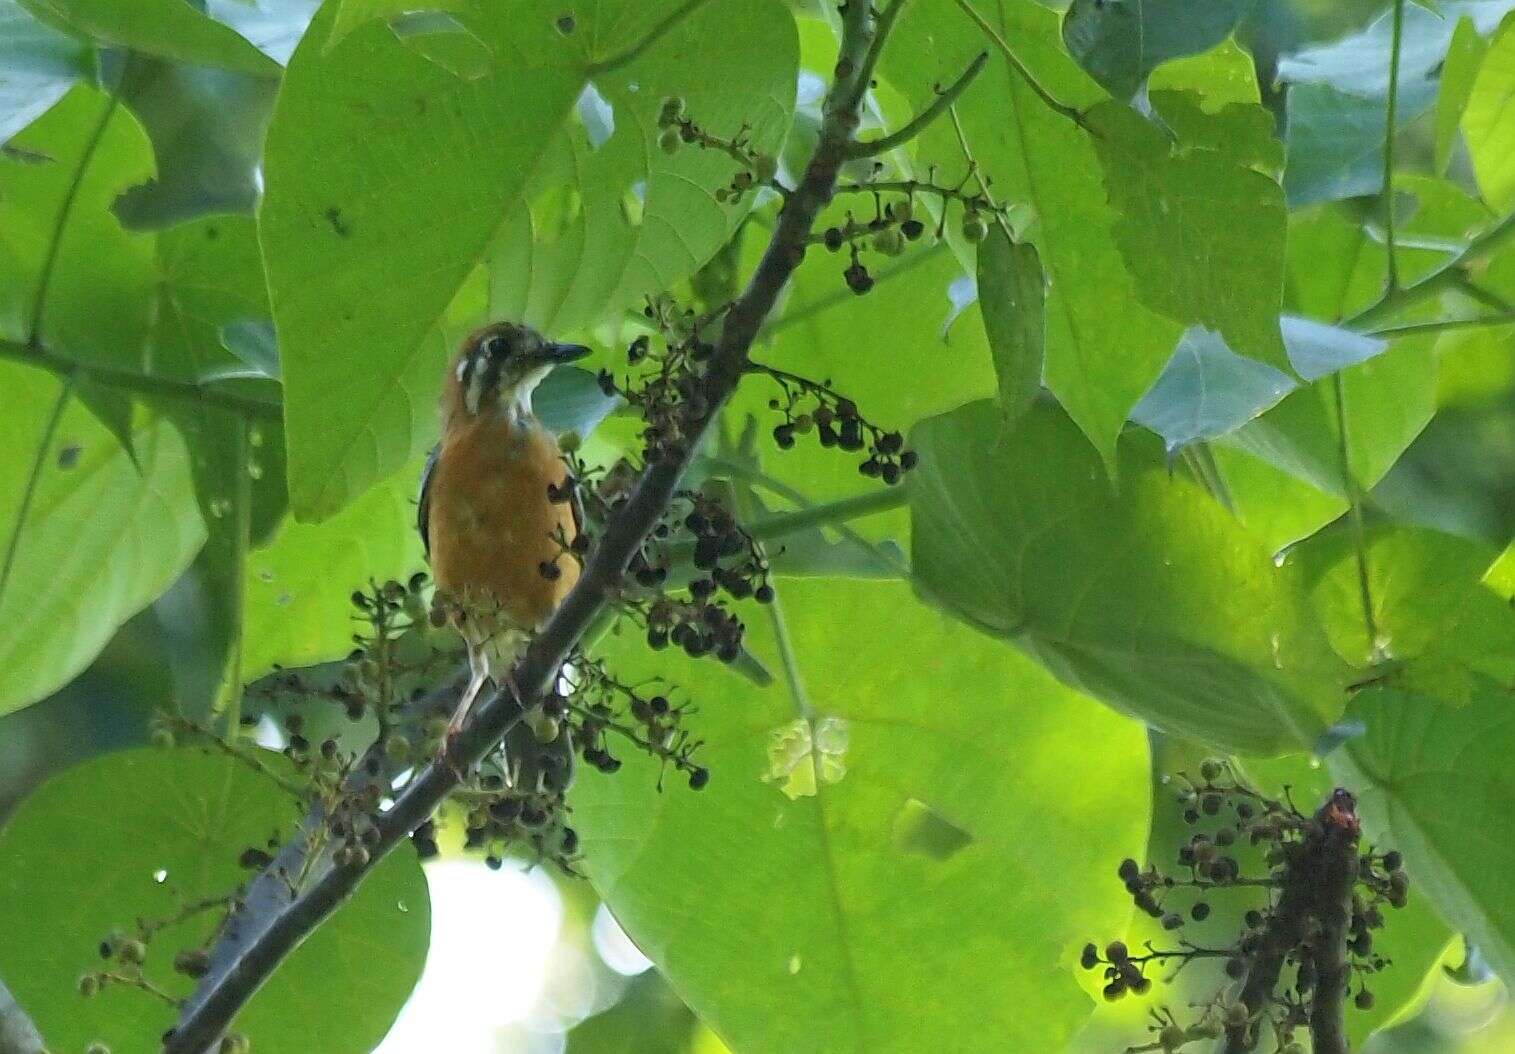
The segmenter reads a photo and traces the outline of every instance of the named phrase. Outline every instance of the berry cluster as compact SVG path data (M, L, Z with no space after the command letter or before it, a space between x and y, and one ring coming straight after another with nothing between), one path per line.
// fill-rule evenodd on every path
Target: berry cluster
M137 920L131 933L117 928L101 940L98 950L103 966L80 974L76 987L81 997L91 998L110 987L137 989L177 1010L180 999L144 972L154 939L158 934L207 915L219 915L207 942L215 939L231 916L242 907L238 894L209 897L184 904L177 910L160 918ZM190 979L200 979L210 970L210 955L203 945L176 951L172 961L173 971ZM223 1038L218 1049L219 1054L245 1054L251 1047L244 1034L233 1032ZM109 1054L109 1049L104 1043L94 1043L88 1054Z
M710 409L704 390L704 367L716 349L708 335L724 311L724 307L702 316L665 298L650 298L642 314L661 333L658 341L649 334L641 334L628 345L627 362L639 371L620 385L612 373L602 369L597 378L604 394L618 395L638 409L643 419L644 461L651 463L681 460Z
M667 154L675 154L685 145L720 151L735 159L741 167L726 187L717 189L714 193L717 202L736 203L755 187L773 186L778 166L775 158L752 147L749 138L751 127L744 122L733 137L728 139L712 135L686 115L686 102L680 97L668 97L663 101L658 120L660 148Z
M692 757L700 745L683 726L684 718L694 711L688 703L675 704L662 692L649 693L619 680L601 662L579 655L565 667L564 679L571 691L563 702L569 714L572 736L584 761L601 772L612 773L620 769L621 761L610 751L609 738L612 734L655 759L686 774L691 789L700 790L709 783L709 770L695 763Z
M1202 828L1176 851L1177 871L1165 872L1126 858L1117 873L1138 908L1172 932L1209 918L1218 890L1261 890L1262 902L1243 911L1238 938L1224 947L1205 947L1182 938L1171 951L1147 945L1145 954L1133 955L1122 941L1112 942L1101 951L1093 942L1084 947L1080 961L1085 969L1104 969L1106 1000L1149 990L1148 966L1176 962L1180 968L1203 958L1222 962L1228 983L1192 1026L1182 1027L1167 1013L1153 1015L1153 1042L1133 1049L1172 1052L1190 1041L1228 1035L1228 1050L1253 1050L1265 1028L1272 1032L1281 1051L1301 1050L1293 1037L1296 1030L1326 1028L1349 994L1359 1010L1371 1008L1375 1000L1365 980L1391 964L1373 950L1373 932L1384 925L1384 907L1404 907L1409 885L1400 853L1359 850L1360 828L1354 796L1338 788L1312 816L1242 785L1225 761L1210 758L1202 763L1198 781L1179 775L1179 797L1186 823ZM1260 855L1264 874L1248 875L1241 858Z
M799 436L814 434L823 448L836 448L850 452L868 451L868 456L858 467L863 476L881 479L891 486L918 463L916 452L904 448L903 436L899 432L884 430L862 417L854 401L834 391L828 383L819 383L770 366L753 364L750 368L771 378L781 390L781 395L769 401L769 408L781 412L785 419L772 432L775 443L782 449L791 449Z
M839 186L837 192L870 194L873 199L873 217L859 220L849 209L843 223L829 227L810 239L834 253L848 248L849 265L842 274L851 291L861 296L871 290L876 282L861 259L863 251L870 250L888 258L900 255L908 245L927 234L927 224L920 218L924 211L916 199L933 196L941 202L932 237L939 241L945 234L949 201L961 207L960 232L965 240L975 245L988 235L990 217L1001 217L1006 210L992 201L982 183L976 192L967 191L967 183L978 175L973 165L958 184L949 186L936 183L934 166L925 180L884 180L876 177L885 169L881 162L874 165L874 178L864 182Z
M569 809L564 798L574 776L574 743L567 720L566 700L555 694L526 714L508 730L500 748L485 761L476 776L452 796L465 810L465 849L483 851L486 865L498 869L509 851L521 850L538 860L550 860L566 873L573 874L579 835L568 823ZM428 822L413 833L413 843L424 856L436 852L434 826Z

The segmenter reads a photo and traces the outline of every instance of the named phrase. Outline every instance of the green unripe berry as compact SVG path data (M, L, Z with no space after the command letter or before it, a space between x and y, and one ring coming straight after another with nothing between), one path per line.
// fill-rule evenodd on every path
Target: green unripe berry
M1219 758L1206 758L1200 765L1200 774L1207 783L1212 783L1219 779L1224 771L1224 764Z
M85 1054L111 1054L110 1048L104 1042L96 1041L89 1044L86 1048Z
M902 252L904 248L904 239L897 227L885 227L874 233L871 242L873 248L885 255L894 256Z
M93 997L100 989L100 982L98 976L92 973L87 973L80 976L77 983L79 995L86 998Z
M754 160L753 176L759 183L767 183L773 180L777 175L778 163L774 157L765 154L757 156Z
M683 141L677 128L670 127L664 129L659 136L659 147L665 154L672 155L678 152Z
M1354 999L1354 1004L1358 1009L1365 1010L1371 1009L1375 1003L1375 998L1372 992L1365 988L1357 993Z
M121 944L119 955L122 962L135 965L140 965L146 962L148 950L146 945L142 940L130 939Z
M542 744L550 744L557 740L561 732L561 725L558 719L547 716L539 711L537 711L529 715L527 719L532 732L537 741Z
M410 757L411 747L410 741L406 737L396 734L389 737L385 744L386 754L391 761L398 762L406 761Z
M966 241L972 244L981 243L988 235L988 223L979 212L969 212L964 217L962 225L962 234Z

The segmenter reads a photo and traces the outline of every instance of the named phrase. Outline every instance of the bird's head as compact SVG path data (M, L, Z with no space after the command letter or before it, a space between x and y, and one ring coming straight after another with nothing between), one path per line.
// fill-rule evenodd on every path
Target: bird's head
M449 373L446 402L451 412L475 416L499 410L529 412L532 392L553 366L581 358L591 351L586 346L548 341L529 326L500 321L481 328L466 339Z

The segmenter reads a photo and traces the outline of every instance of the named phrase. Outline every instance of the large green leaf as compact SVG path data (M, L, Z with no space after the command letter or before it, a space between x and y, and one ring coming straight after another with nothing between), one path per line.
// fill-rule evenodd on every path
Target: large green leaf
M970 1022L1008 1050L1059 1050L1092 1007L1075 978L1077 949L1087 935L1121 930L1131 905L1118 884L1105 881L1123 854L1139 852L1147 821L1143 783L1147 756L1141 729L1060 686L1023 658L921 607L902 584L784 582L780 600L793 643L791 694L778 684L762 692L716 664L650 655L639 641L603 642L622 677L664 676L699 705L689 719L712 775L709 788L696 794L675 778L658 794L656 764L631 758L615 777L584 773L571 798L590 877L625 928L697 1012L735 1049L746 1052L913 1051L932 1048ZM783 652L756 611L748 643L775 669Z
M269 836L288 831L297 815L296 802L273 782L230 757L186 750L138 750L106 755L69 770L31 794L0 834L0 921L9 937L0 948L0 971L53 1050L81 1051L93 1041L104 1041L118 1054L156 1053L177 1012L146 993L114 984L87 1001L77 992L80 973L105 968L96 949L115 928L131 933L138 920L164 919L200 899L232 893L248 877L237 858L248 847L265 848ZM381 1040L418 978L428 945L430 906L425 879L413 852L404 845L370 875L351 901L304 941L232 1022L258 1049L272 1051L320 1050L324 1054L366 1054ZM205 911L160 931L150 942L144 974L176 997L187 994L194 983L171 969L176 951L198 947L212 934L217 913Z
M135 51L193 64L264 75L277 75L278 65L229 27L208 17L197 7L182 0L134 0L128 4L112 0L20 0L39 18L90 39Z
M1220 332L1234 351L1282 369L1288 366L1278 324L1285 263L1286 209L1282 190L1271 176L1251 166L1262 164L1273 170L1282 162L1268 112L1259 106L1233 104L1213 114L1204 113L1197 95L1180 92L1156 92L1151 102L1179 137L1173 144L1159 127L1114 101L1096 106L1087 117L1102 133L1095 141L1111 203L1121 215L1114 234L1144 304L1176 322L1203 326Z
M1502 26L1491 44L1474 81L1463 115L1462 124L1480 189L1487 204L1501 213L1515 206L1515 20L1509 20Z
M1111 466L1117 438L1131 408L1162 371L1184 328L1145 306L1114 233L1121 214L1109 204L1097 152L1089 135L1065 115L1052 111L992 45L990 65L956 105L972 154L1002 200L1025 207L1032 221L1025 235L1036 247L1048 278L1045 382ZM935 98L934 85L951 82L988 43L979 29L951 4L916 4L906 11L897 31L911 46L888 49L884 64L885 76L919 109ZM1083 108L1099 101L1104 95L1069 59L1058 37L1057 15L1034 4L977 5L980 11L1044 87L1064 105ZM927 129L919 142L919 162L937 162L943 174L961 171L964 154L950 122L942 121Z
M1510 693L1485 686L1465 706L1446 706L1420 695L1388 689L1372 689L1358 694L1347 715L1365 724L1366 732L1330 756L1332 771L1358 795L1366 832L1375 842L1402 850L1412 879L1411 896L1427 896L1447 922L1468 936L1503 977L1515 977L1515 889L1506 878L1515 868L1515 842L1499 836L1497 825L1515 799L1515 784L1508 761L1515 746Z
M919 590L953 614L993 635L1016 640L1069 682L1159 727L1239 751L1264 755L1309 745L1338 712L1346 670L1329 648L1290 569L1277 567L1259 544L1190 479L1168 473L1160 447L1148 437L1127 436L1119 466L1119 490L1112 487L1066 417L1054 408L1038 407L1024 418L1019 430L999 438L993 406L977 402L918 427L912 439L922 458L911 492L914 569Z
M1064 17L1061 33L1069 51L1088 72L1118 98L1130 98L1153 69L1167 60L1203 52L1225 40L1252 5L1252 0L1140 0L1129 3L1109 3L1104 0L1073 0Z
M633 42L671 4L598 4L592 17L580 11L568 36L556 28L561 6L536 0L513 6L507 19L486 4L461 16L494 56L478 76L462 77L421 55L380 21L364 22L328 49L331 7L322 12L291 61L269 134L262 236L287 385L292 504L302 519L326 517L424 449L433 434L431 408L447 353L436 323L470 274L493 251L496 307L550 322L588 323L642 292L680 278L718 248L735 213L718 208L711 195L732 171L707 152L689 149L670 159L653 148L654 114L664 93L686 94L708 110L718 132L732 134L740 115L758 120L763 138L779 135L792 98L795 52L789 15L774 4L725 1L705 8L630 64L596 81L604 97L616 100L617 132L596 151L578 148L563 125L599 60ZM780 100L756 108L715 81L732 78L731 51L698 45L691 28L716 26L722 40L766 42L740 65ZM621 216L639 180L647 184L641 224L635 228ZM543 301L520 299L527 267ZM533 230L522 226L551 216L567 226ZM361 369L333 348L360 349Z
M181 438L166 422L140 418L133 433L137 463L76 399L70 398L51 436L47 428L63 388L54 375L9 363L0 367L0 389L6 392L7 422L0 468L0 532L14 556L0 602L0 714L34 702L62 686L89 663L124 621L162 593L187 565L205 540L205 529L194 502L189 455ZM32 492L30 479L34 465L41 466Z

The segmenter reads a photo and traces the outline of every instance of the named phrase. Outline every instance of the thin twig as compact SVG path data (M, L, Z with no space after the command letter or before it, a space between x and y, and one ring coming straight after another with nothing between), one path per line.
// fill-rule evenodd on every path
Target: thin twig
M1366 335L1378 337L1398 337L1418 334L1443 332L1466 329L1487 328L1515 324L1515 311L1508 311L1503 313L1471 318L1448 319L1383 327L1365 331Z
M352 894L364 877L407 835L430 816L460 781L460 773L476 764L522 716L522 706L531 706L553 687L560 667L618 589L632 556L639 551L677 492L684 473L713 421L746 374L748 349L803 257L805 242L818 214L830 199L858 117L858 106L868 87L857 78L869 43L869 5L853 0L845 13L838 68L851 67L851 76L837 75L827 96L818 142L804 175L784 205L769 245L743 293L732 305L703 379L705 412L687 421L689 440L681 457L660 459L646 469L631 496L605 526L578 581L553 616L532 641L507 678L515 690L499 691L482 703L458 735L446 762L429 765L395 796L391 807L372 816L376 838L365 861L334 867L315 877L308 888L249 938L240 938L222 967L207 976L186 1004L178 1025L165 1041L165 1054L200 1054L212 1045L238 1011L286 957L323 920Z
M872 157L885 153L912 140L951 107L987 63L989 53L981 52L957 79L946 89L940 92L930 105L895 132L875 140L855 141L848 148L846 156L850 159Z
M1015 54L1003 37L997 32L989 21L967 0L956 0L958 6L981 30L993 43L1010 65L1048 108L1076 124L1091 134L1097 134L1088 124L1083 113L1079 109L1060 102L1047 91Z
M1366 534L1362 508L1362 494L1350 465L1350 445L1342 375L1339 371L1332 377L1335 408L1338 419L1339 447L1343 483L1349 503L1349 514L1353 535L1360 597L1370 654L1376 656L1379 648L1379 637L1374 608L1366 546Z
M1404 309L1445 291L1460 288L1465 282L1470 269L1502 248L1507 241L1515 237L1515 212L1511 212L1485 231L1471 239L1466 246L1430 274L1410 285L1390 290L1375 303L1345 320L1345 326L1359 332L1365 332Z

